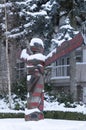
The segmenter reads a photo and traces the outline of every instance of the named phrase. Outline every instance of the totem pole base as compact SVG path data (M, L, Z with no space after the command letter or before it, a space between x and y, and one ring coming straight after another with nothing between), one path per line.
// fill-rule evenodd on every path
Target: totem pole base
M33 112L33 113L26 115L25 116L25 121L36 121L44 119L44 114L41 112Z

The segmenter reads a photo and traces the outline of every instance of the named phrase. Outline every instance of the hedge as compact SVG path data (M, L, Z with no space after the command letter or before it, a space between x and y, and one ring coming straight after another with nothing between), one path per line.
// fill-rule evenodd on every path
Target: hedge
M45 118L56 119L61 119L74 120L80 120L85 121L86 119L86 115L82 113L73 112L69 112L57 111L44 111L44 116ZM0 113L0 118L24 118L24 113Z
M85 121L86 119L86 115L82 113L73 112L69 112L57 111L45 111L44 114L45 118L59 119L63 119L72 120L81 120Z
M0 113L0 118L24 118L24 113Z

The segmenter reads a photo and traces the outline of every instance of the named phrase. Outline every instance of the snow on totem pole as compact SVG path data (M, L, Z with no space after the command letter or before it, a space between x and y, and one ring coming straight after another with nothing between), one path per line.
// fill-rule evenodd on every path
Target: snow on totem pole
M30 49L32 53L33 54L28 54L27 49L24 49L21 54L21 58L24 59L27 65L27 108L25 110L25 120L27 121L31 121L32 119L32 121L44 119L43 111L44 101L44 80L43 76L44 72L45 56L43 54L44 47L43 42L41 39L37 38L33 38L30 43Z

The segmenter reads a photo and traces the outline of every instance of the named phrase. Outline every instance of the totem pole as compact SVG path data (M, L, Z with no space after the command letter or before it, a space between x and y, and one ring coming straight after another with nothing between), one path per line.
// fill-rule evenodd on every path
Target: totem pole
M21 54L21 58L23 58L27 65L27 107L25 111L25 119L26 121L37 120L44 119L43 111L44 99L44 83L43 78L44 80L43 76L44 72L45 56L42 54L44 49L43 41L41 39L37 38L33 38L30 43L30 50L32 53L31 55L29 51L28 53L28 50L23 50Z
M74 38L68 41L63 42L58 48L55 48L55 51L54 51L50 53L46 56L43 55L44 45L42 40L38 38L33 38L30 43L30 49L29 53L27 49L24 49L21 54L21 59L22 59L26 62L27 66L27 107L25 111L25 120L28 121L35 121L39 120L44 119L43 111L44 103L44 76L43 78L44 70L44 66L47 66L56 60L65 55L69 53L79 47L83 44L83 38L81 34L79 32ZM31 54L30 52L31 50Z

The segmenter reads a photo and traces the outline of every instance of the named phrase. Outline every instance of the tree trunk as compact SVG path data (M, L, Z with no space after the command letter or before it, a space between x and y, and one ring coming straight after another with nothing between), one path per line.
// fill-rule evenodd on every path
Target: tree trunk
M73 97L73 100L76 101L77 101L77 89L76 76L76 64L75 51L74 51L70 53L70 93Z
M7 78L8 86L9 100L9 108L11 108L11 86L10 73L10 69L9 58L8 45L8 38L7 31L8 33L7 20L7 12L6 5L6 1L4 0L5 10L5 19L6 33L6 56L7 70Z

